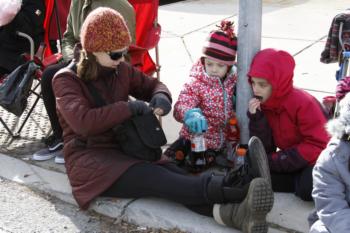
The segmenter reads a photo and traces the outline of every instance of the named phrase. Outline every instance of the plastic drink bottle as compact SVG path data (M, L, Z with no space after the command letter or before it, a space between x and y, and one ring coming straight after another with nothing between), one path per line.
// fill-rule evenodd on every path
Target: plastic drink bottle
M204 134L202 133L198 134L194 134L191 141L191 148L192 152L202 152L206 151L206 144L204 136Z
M236 149L236 153L234 154L236 154L235 159L234 170L237 170L242 167L245 163L245 158L247 151L247 149L243 148L238 146Z
M198 134L194 134L191 140L192 162L191 160L192 165L198 168L199 169L203 168L206 164L206 160L205 159L204 154L207 149L205 140L203 132Z
M227 160L231 162L235 162L235 150L237 145L238 145L240 137L240 134L238 126L238 122L236 117L233 117L229 120L228 125L228 126L226 138L226 144Z

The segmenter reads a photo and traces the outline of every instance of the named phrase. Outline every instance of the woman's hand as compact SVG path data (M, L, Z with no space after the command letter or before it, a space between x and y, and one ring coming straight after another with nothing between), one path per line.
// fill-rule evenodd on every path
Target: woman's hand
M171 109L171 102L168 97L164 94L160 93L156 93L152 98L149 105L153 110L153 113L157 115L161 116L165 115L169 113Z
M153 113L156 115L161 116L165 113L164 112L162 108L155 108L154 110L153 108Z
M128 106L133 116L142 115L148 114L148 113L152 111L152 110L144 101L136 100L134 101L132 101L128 102Z
M248 109L251 115L252 114L256 114L257 109L260 110L261 110L260 105L261 104L260 100L257 99L257 98L253 98L249 101L248 105Z

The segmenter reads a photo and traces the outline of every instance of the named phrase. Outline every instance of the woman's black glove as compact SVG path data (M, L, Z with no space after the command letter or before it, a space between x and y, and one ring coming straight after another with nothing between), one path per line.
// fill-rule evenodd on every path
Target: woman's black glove
M142 115L144 115L148 113L152 112L152 110L144 101L136 100L134 101L132 101L128 102L128 106L133 116Z
M169 113L171 109L171 102L169 98L165 94L161 93L156 93L152 98L149 104L149 106L153 108L154 109L159 108L163 110L163 116Z

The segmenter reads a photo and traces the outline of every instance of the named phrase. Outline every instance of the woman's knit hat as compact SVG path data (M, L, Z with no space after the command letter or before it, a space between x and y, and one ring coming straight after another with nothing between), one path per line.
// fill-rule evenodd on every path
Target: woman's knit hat
M233 28L233 22L227 21L222 21L220 26L218 26L219 30L212 31L207 38L202 50L203 56L213 60L227 65L231 65L235 64L235 61L237 49L237 38L235 35Z
M110 8L104 7L99 7L92 11L86 18L82 26L80 34L81 42L84 49L88 52L105 52L124 49L130 45L131 41L131 37L128 29L122 15L116 11Z

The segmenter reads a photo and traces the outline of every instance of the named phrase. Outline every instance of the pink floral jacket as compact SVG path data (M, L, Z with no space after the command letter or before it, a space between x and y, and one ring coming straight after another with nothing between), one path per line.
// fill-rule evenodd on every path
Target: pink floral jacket
M220 150L223 147L226 135L226 129L228 124L228 120L235 115L233 108L233 98L234 88L236 84L237 77L235 71L228 74L224 81L217 77L211 77L207 75L201 62L199 61L193 65L190 74L190 79L188 83L185 83L183 88L174 107L174 116L177 121L183 123L183 120L185 112L193 108L200 108L208 122L208 131L204 134L208 149ZM192 136L184 124L179 134L183 137L190 140Z

